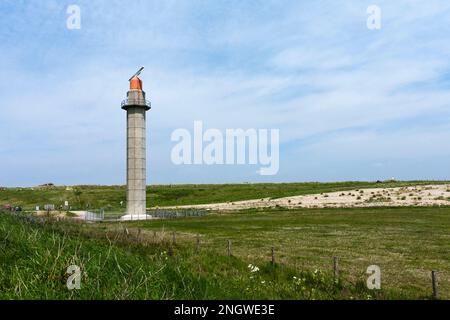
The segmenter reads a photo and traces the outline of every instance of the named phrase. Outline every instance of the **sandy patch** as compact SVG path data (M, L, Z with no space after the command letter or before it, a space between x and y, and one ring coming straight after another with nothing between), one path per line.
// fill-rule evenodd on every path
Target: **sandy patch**
M65 211L60 211L56 210L50 211L48 212L44 210L39 210L41 211L36 211L36 215L39 216L43 216L45 217L49 215L53 218L63 218L61 219L69 218L74 219L85 220L86 212L87 211L70 211L70 213L74 214L74 216L68 217Z
M213 210L225 211L258 208L283 207L290 208L302 208L353 207L399 206L435 206L450 205L450 185L426 185L405 187L389 188L381 188L361 189L346 191L287 197L275 199L268 198L240 201L223 203L161 207L159 208L174 209L188 209L186 208Z

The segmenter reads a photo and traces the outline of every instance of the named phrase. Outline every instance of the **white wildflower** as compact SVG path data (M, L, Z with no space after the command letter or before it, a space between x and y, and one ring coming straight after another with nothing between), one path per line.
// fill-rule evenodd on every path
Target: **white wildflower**
M254 273L259 271L260 270L257 266L250 264L249 263L248 267L250 271L250 272Z

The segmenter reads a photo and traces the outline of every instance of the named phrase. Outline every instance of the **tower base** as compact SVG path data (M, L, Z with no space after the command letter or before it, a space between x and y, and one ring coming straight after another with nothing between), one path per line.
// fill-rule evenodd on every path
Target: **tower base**
M119 219L122 221L131 221L146 220L150 220L154 218L150 215L144 214L140 214L136 215L126 214Z

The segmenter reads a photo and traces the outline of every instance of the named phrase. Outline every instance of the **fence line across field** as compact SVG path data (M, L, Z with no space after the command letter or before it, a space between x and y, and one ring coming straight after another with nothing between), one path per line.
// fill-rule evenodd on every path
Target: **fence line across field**
M436 300L440 300L439 279L439 272L434 270L430 272L431 278L431 295L432 299ZM333 256L330 260L332 267L334 282L336 283L340 282L339 257ZM233 256L232 251L232 242L229 238L226 242L226 252L227 256L231 257ZM270 262L273 267L276 265L275 260L275 248L273 245L270 249L271 262ZM200 243L200 236L197 234L195 238L196 239L194 252L197 254L199 253ZM173 249L171 245L170 250L170 256L174 255ZM175 231L171 232L174 240L176 232ZM172 244L175 245L175 241L173 241Z
M103 221L104 219L104 210L99 210L97 211L86 211L85 216L85 221Z
M133 219L133 215L129 215L129 221L134 221L158 219L172 219L190 217L202 217L208 215L208 213L206 210L184 209L156 209L148 211L144 219L140 218ZM125 214L120 212L107 212L103 209L97 211L93 211L98 215L94 215L90 213L89 217L93 217L93 219L87 218L86 221L104 221L108 222L121 221L121 217ZM100 215L97 213L102 213Z

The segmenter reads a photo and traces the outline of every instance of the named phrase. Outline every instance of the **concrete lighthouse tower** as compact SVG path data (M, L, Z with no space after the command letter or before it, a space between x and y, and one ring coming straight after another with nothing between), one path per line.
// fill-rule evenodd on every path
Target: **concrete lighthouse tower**
M127 98L122 103L122 109L126 110L127 114L127 214L121 219L130 220L139 220L147 218L146 211L146 111L150 110L150 102L146 100L146 96L143 90L142 80L138 77L144 67L143 67L129 79L130 85L130 89L127 93Z

